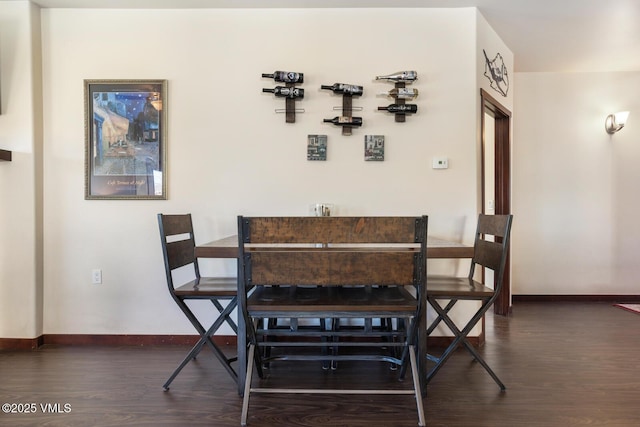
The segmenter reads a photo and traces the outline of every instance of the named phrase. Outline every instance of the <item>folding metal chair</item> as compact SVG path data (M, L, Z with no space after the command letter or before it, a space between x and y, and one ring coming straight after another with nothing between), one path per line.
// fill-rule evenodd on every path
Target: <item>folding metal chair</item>
M468 350L476 361L481 364L503 391L505 386L469 341L467 336L481 319L497 298L501 290L508 251L512 215L479 215L474 246L474 253L469 273L466 278L454 277L428 276L426 294L428 303L436 310L437 317L428 327L427 334L431 334L441 321L453 332L454 336L453 340L439 358L432 355L426 356L436 364L427 372L427 383L432 379L461 343ZM450 311L457 302L462 300L479 301L481 305L464 327L459 328L449 315ZM487 268L494 271L494 286L490 287L474 279L476 266Z
M211 336L226 322L237 334L237 326L230 315L237 305L237 279L232 277L201 277L197 259L194 253L195 243L191 214L173 215L158 214L158 221L161 238L168 289L170 294L176 303L198 332L200 338L162 387L167 391L171 383L189 361L194 360L205 345L209 347L233 379L237 382L237 374L231 365L238 357L227 357L213 340ZM186 300L209 300L220 314L207 330L186 304ZM174 283L174 272L183 267L193 269L193 279L188 282L176 287ZM220 301L227 301L226 306L221 305Z

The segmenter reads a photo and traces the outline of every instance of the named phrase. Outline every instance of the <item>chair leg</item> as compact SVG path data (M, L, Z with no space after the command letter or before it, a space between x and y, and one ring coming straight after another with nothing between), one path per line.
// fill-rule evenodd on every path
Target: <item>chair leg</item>
M178 366L163 386L164 391L169 390L169 387L172 382L186 365L190 361L195 358L206 344L211 348L214 354L233 379L237 382L237 374L230 364L235 358L227 358L217 345L210 338L220 327L235 307L234 298L222 311L220 315L206 332L204 328L195 316L182 300L177 301L179 306L187 317L191 322L200 335L199 341L195 344L187 355Z
M319 320L319 329L323 334L327 332L327 321L331 319L321 318ZM322 360L322 370L328 370L332 361L330 359ZM328 355L329 348L326 346L322 346L321 350L321 354L324 356ZM325 343L331 338L327 335L323 335L321 338L321 342Z
M439 305L437 301L428 298L429 304L434 308L438 315L437 321L443 321L454 335L454 339L445 350L441 356L437 358L431 358L437 363L432 369L428 371L426 380L427 384L438 372L453 353L454 351L462 341L462 332L457 326L449 317L447 313L456 301L453 300L444 308ZM473 318L467 323L465 329L469 327Z
M196 356L201 350L204 345L204 340L200 339L192 348L190 352L186 356L163 385L164 391L168 391L172 382L186 365L192 360L196 358Z
M266 364L263 361L263 357L258 344L256 331L260 322L264 322L266 319L253 319L253 320L245 322L247 326L247 337L249 344L254 346L258 351L254 350L253 358L255 358L255 369L260 379L264 377L263 366ZM252 358L247 358L247 364L252 366L254 366L250 364L253 363Z
M390 340L391 343L397 344L401 341L406 343L407 337L407 333L406 326L410 324L410 319L399 318L395 318L396 325L394 330L393 319L388 317L385 321L386 321L385 331L394 333ZM406 353L403 348L401 351L395 344L392 348L392 353L393 357L398 359L401 361L401 365L405 363ZM398 364L392 362L391 366L391 370L398 370Z
M255 363L254 357L255 351L255 344L249 344L249 351L247 359L248 364L244 392L242 409L241 418L241 426L246 426L247 422L249 402L251 386L253 370Z
M442 320L442 315L441 317L438 313L438 316L429 326L427 330L427 335L430 335L435 329ZM443 312L448 313L457 301L456 299L452 299L447 305L447 306L443 308ZM433 304L430 300L430 303L433 307Z
M413 380L414 384L415 395L419 421L418 425L422 427L426 426L421 389L420 379L417 366L416 355L415 347L412 345L408 347Z
M340 328L340 318L333 318L331 322L332 332L338 332ZM337 370L338 366L338 362L335 358L331 360L331 370ZM332 346L331 351L333 356L338 356L339 350L339 346ZM336 334L332 338L332 342L339 342L339 338Z
M495 381L502 391L506 391L506 387L504 384L481 356L471 344L467 339L463 339L462 343L472 355L477 362L481 364L488 373Z
M438 358L431 357L430 359L435 361L436 365L427 373L427 383L431 380L453 353L456 348L461 344L467 349L475 360L478 361L494 380L503 392L506 387L468 340L467 336L486 312L491 305L489 302L483 302L483 305L469 321L461 331L448 315L448 312L453 305L451 301L447 306L443 308L434 300L428 299L431 306L435 309L438 314L438 319L443 321L455 336L452 342L442 355Z
M266 322L266 330L274 330L278 328L278 318L269 318L267 319L263 319L259 322ZM262 350L262 354L264 359L268 359L270 357L272 348L268 346L264 346ZM268 333L265 333L263 340L268 341L275 338L268 336ZM264 370L269 368L269 362L264 362L263 366Z
M417 341L416 332L416 319L406 318L408 319L404 319L405 325L408 325L405 332L406 334L405 338L407 345L404 346L401 358L402 363L400 367L399 377L401 380L405 378L407 367L407 356L409 352L409 347L413 345Z
M237 336L237 325L230 316L231 312L232 311L228 311L226 315L224 315L224 319L234 332ZM218 300L212 299L211 301L216 308L221 314L225 312L225 308L222 306ZM237 306L237 298L235 297L229 301L228 305Z

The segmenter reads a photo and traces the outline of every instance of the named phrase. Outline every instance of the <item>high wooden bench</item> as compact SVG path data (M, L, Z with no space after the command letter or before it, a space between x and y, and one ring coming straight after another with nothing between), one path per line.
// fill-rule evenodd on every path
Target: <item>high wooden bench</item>
M244 427L247 422L249 400L252 393L410 394L415 396L418 414L418 425L425 426L422 398L422 364L426 363L426 329L418 325L424 326L425 306L427 217L240 217L238 223L240 260L238 297L240 310L246 321L248 338L248 363L241 422ZM253 387L252 382L254 370L263 379L263 363L285 361L308 360L324 361L357 360L389 362L400 367L398 374L402 380L409 364L413 380L413 389L337 389ZM371 325L370 319L396 319L385 324L394 326L385 329L368 327L332 329L324 327L323 319L365 319L364 324ZM263 319L289 319L292 325L286 329L272 329L264 325L275 325ZM296 327L309 319L320 319L320 326L313 328ZM358 351L348 351L347 347L355 347Z

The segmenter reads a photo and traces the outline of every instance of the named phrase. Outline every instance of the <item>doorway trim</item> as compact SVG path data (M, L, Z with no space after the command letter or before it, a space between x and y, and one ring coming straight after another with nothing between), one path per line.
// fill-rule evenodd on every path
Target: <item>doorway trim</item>
M486 197L484 188L485 184L485 113L489 113L495 119L495 214L511 214L511 208L511 128L511 119L512 113L487 92L480 88L481 106L481 194L482 211L484 214ZM501 315L508 315L511 311L511 285L510 250L508 251L502 287L501 291L494 305L494 313Z

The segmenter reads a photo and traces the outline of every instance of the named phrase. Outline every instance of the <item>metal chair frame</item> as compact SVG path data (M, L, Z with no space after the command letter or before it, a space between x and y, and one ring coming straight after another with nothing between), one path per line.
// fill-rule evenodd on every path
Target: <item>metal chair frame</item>
M478 363L480 363L503 391L507 388L504 384L481 356L474 346L469 342L468 335L482 318L498 297L502 286L509 245L512 215L488 215L480 214L478 220L474 245L474 254L467 278L429 276L426 297L429 304L433 307L437 314L436 319L428 326L427 335L431 334L442 321L454 335L454 338L439 358L432 355L426 356L436 364L427 373L427 384L432 379L450 357L459 345L463 345ZM475 313L467 322L461 329L449 316L451 310L457 302L462 300L478 301L482 304ZM476 266L490 269L494 271L494 287L490 288L475 280ZM494 236L494 241L487 240L487 236ZM444 300L449 301L444 305L439 302Z
M231 277L201 277L198 261L194 254L195 242L191 214L172 215L158 214L158 221L162 245L167 284L172 298L199 334L200 338L163 385L165 391L169 390L169 386L189 361L194 360L205 345L209 347L233 380L237 382L238 375L230 364L236 361L238 357L227 357L212 338L216 331L226 322L237 335L237 325L230 316L233 311L237 306L237 278ZM207 329L185 302L190 300L209 300L219 313L214 322ZM174 282L173 273L176 269L192 264L195 279L176 287ZM226 307L222 305L220 301L227 301Z

